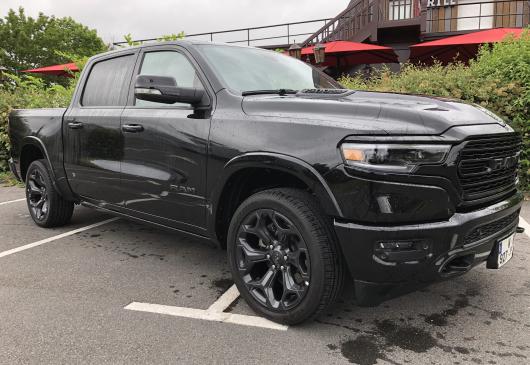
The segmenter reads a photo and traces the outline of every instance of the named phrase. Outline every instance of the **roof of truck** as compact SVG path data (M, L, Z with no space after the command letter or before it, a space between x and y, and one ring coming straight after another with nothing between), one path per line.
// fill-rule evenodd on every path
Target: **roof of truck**
M205 41L203 40L190 40L182 39L184 40L169 41L165 41L147 42L140 45L120 48L102 54L107 54L127 50L143 48L151 46L170 45L190 46L199 45L219 45L240 48L256 48L245 45L239 45L226 43Z

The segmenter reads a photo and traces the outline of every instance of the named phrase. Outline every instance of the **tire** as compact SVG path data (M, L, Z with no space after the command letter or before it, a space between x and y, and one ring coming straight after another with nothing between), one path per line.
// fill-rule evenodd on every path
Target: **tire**
M34 222L38 225L45 228L59 227L67 224L73 215L74 203L66 200L61 197L55 189L48 170L46 160L38 160L31 163L28 169L26 177L26 198L29 211Z
M228 259L234 280L241 295L255 312L273 321L292 325L313 319L335 301L341 289L344 271L343 260L330 222L311 194L298 189L282 188L259 192L246 199L237 209L232 219L229 229L227 247Z

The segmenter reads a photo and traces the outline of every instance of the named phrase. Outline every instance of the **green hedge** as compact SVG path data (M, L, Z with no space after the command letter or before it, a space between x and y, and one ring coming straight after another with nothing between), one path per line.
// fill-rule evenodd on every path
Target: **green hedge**
M7 163L9 147L9 140L7 131L8 121L8 115L12 109L23 108L65 107L69 104L73 91L73 86L64 87L60 85L47 86L40 78L26 76L22 79L15 76L9 76L8 80L0 85L0 172L6 171L8 167Z
M428 67L406 64L398 75L384 69L368 80L364 80L361 75L344 77L339 80L345 87L354 89L397 92L430 95L456 98L478 104L496 113L522 134L524 147L521 159L521 186L525 191L530 191L530 56L530 33L527 29L519 40L511 38L490 47L482 47L478 57L468 65L458 63L447 66L438 64Z

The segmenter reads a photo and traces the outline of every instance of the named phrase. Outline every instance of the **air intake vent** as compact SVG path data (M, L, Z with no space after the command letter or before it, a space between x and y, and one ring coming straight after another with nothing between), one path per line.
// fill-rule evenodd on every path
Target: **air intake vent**
M493 235L499 232L512 226L518 217L520 211L517 211L508 216L493 222L480 226L476 228L465 236L463 241L463 245L467 245L481 240L482 239Z
M347 96L356 92L354 90L344 89L304 89L299 91L296 95L300 97L329 98L333 98L333 99Z
M517 170L519 162L519 157L522 146L521 137L517 134L508 134L469 140L461 152L458 168L459 180L462 191L464 201L471 201L488 198L493 198L512 191L516 188L517 176Z

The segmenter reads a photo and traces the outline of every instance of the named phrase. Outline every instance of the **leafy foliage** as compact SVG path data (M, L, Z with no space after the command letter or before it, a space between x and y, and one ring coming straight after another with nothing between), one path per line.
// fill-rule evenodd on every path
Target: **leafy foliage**
M47 85L42 79L31 76L26 76L22 78L12 75L8 75L9 81L0 86L0 171L6 171L7 165L9 146L9 139L7 131L8 125L8 116L12 109L21 108L65 107L69 104L73 91L75 83L72 82L71 86L65 87L61 85Z
M186 38L185 37L185 33L182 31L177 34L174 34L164 35L157 39L157 41L161 42L166 41L174 41L182 39Z
M0 19L0 65L13 72L15 71L70 62L70 58L64 57L65 53L80 56L90 56L106 50L106 46L95 30L92 30L68 17L63 18L49 17L41 13L35 18L27 16L21 6L17 12L11 9L5 17ZM52 79L56 81L60 79Z
M492 46L486 46L482 47L476 60L471 61L468 65L458 63L445 66L438 64L428 67L406 64L398 75L384 68L367 81L361 75L345 76L339 80L345 87L361 90L369 90L430 95L456 98L480 105L494 112L506 121L515 129L522 134L524 146L521 158L521 185L524 190L530 190L530 31L525 31L520 39L509 38Z
M161 37L157 38L157 42L172 41L180 40L185 38L185 34L183 30L177 34L162 35ZM140 41L134 41L132 36L130 33L123 36L126 44L130 47L134 46L138 46L142 44L144 42Z

